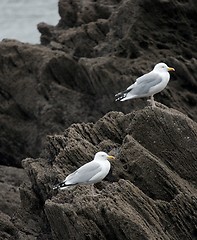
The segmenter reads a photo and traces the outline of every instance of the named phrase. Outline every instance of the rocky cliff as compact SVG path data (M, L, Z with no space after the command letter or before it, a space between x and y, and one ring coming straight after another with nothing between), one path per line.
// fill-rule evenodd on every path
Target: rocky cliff
M196 98L197 82L196 40L197 32L196 27L197 5L195 0L187 1L140 0L106 1L100 0L96 1L60 0L59 5L60 22L55 26L50 26L45 23L37 24L41 35L41 45L33 45L7 40L0 42L0 95L1 125L0 138L1 184L1 216L0 239L47 239L197 239L196 161L197 151L196 145L197 127L195 122L197 118ZM52 191L51 187L69 173L91 159L97 150L102 150L116 155L117 160L113 163L111 172L103 182L95 186L101 195L94 198L90 197L88 187L81 186L58 193ZM135 78L148 71L161 60L177 70L171 76L171 81L163 92L154 96L160 103L156 109L149 108L145 98L121 103L114 102L114 94L131 84ZM26 157L22 164L28 176L24 173L23 169L9 168L2 165L21 167L21 162ZM20 203L18 188L22 178L24 182L20 188Z
M114 102L114 94L127 87L140 75L151 70L156 63L163 61L176 69L176 73L171 76L171 81L166 90L156 95L156 99L167 105L183 112L193 119L197 119L196 96L197 84L195 80L197 76L196 71L197 66L196 57L196 15L197 9L195 1L162 1L158 0L152 1L133 1L129 0L119 1L94 1L60 0L59 5L60 20L56 27L41 23L37 26L41 34L41 45L34 46L14 41L5 40L0 43L0 96L1 122L0 146L1 164L20 166L21 159L28 156L37 157L41 151L41 147L47 134L60 133L73 122L94 122L109 111L115 110L127 113L137 108L141 108L147 105L145 99L132 100L123 104Z
M183 239L196 239L197 235L197 198L196 183L197 165L196 159L197 153L197 124L186 116L175 110L161 107L153 109L149 107L125 115L120 112L110 112L100 119L95 124L89 123L73 124L61 134L48 136L45 155L43 158L23 160L23 165L32 183L21 186L20 191L23 209L12 219L12 224L18 226L17 239L26 239L30 235L39 239L115 239L119 240L126 239ZM104 181L95 185L99 196L92 197L88 186L73 187L63 191L56 192L51 189L54 184L64 179L66 175L73 171L83 164L92 159L94 153L102 149L116 156L116 160L112 164L111 171ZM25 226L18 222L29 222L31 218L31 224ZM19 215L22 210L23 216Z

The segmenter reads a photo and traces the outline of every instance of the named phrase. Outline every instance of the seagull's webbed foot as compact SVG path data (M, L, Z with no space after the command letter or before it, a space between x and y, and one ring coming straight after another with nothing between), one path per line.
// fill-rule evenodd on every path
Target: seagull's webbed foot
M156 107L153 95L152 94L151 99L146 100L151 103L151 107L154 107L152 108Z
M99 193L96 193L94 186L94 184L92 184L91 189L93 198L94 197L100 195Z

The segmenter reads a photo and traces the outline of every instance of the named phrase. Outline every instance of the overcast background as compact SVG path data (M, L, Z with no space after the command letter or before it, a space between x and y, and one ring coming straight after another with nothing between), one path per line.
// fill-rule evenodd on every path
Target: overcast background
M5 38L21 40L20 41L24 42L35 43L40 43L40 34L37 29L37 24L41 22L45 22L52 25L56 25L60 18L58 12L58 0L0 0L0 41Z

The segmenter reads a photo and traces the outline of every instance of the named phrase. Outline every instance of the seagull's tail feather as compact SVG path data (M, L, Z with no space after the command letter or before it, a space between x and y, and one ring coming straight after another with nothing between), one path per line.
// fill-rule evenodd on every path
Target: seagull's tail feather
M115 101L122 101L120 100L124 101L123 100L127 95L129 91L130 93L131 89L127 89L123 91L116 94L115 97L116 97Z
M64 181L58 184L53 187L53 190L58 190L58 189L62 190L70 186L76 185L74 184L66 184L66 182Z

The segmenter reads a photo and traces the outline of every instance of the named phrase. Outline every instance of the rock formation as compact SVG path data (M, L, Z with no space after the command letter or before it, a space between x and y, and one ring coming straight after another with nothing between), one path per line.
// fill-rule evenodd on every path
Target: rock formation
M196 56L196 18L197 8L194 0L181 2L176 0L171 4L167 1L154 0L136 1L127 0L121 1L98 1L60 0L59 5L59 11L61 18L57 26L50 26L44 23L39 23L38 28L41 33L41 45L33 45L7 40L0 43L0 65L1 121L0 148L1 164L21 166L21 159L28 156L38 157L47 134L60 133L73 122L94 122L108 112L113 110L127 112L147 106L146 99L140 99L127 102L123 104L114 102L114 94L128 86L140 75L151 70L156 63L163 61L176 69L166 90L156 95L156 99L168 106L184 112L193 119L197 119L197 103L195 95L197 87L196 81L197 75L195 71L197 67Z
M17 239L21 240L44 239L114 239L197 239L196 161L197 151L196 145L197 127L195 122L197 118L197 100L196 96L197 84L196 38L197 32L196 25L197 5L195 0L174 1L164 0L117 0L99 1L59 0L60 21L55 27L44 23L38 23L38 29L41 34L41 45L34 45L6 39L0 43L0 108L1 112L0 125L0 164L21 168L21 160L28 157L22 164L29 176L27 179L23 169L2 167L1 196L5 196L0 206L0 239ZM112 171L102 183L95 185L101 196L91 199L88 187L82 186L55 194L50 188L69 173L91 159L98 149L117 155L117 159L112 166ZM138 99L122 103L114 102L114 94L128 86L140 75L150 70L156 63L163 61L176 69L166 89L155 97L160 103L156 109L151 109L145 99ZM20 188L20 204L18 187L24 177L24 182Z
M196 183L197 165L196 159L197 153L197 124L186 116L175 110L161 107L154 109L148 107L125 115L119 112L110 112L94 124L90 123L73 124L60 135L49 136L46 147L47 153L43 158L35 159L24 159L23 165L31 180L31 189L24 187L20 188L24 195L29 194L30 198L21 198L25 210L31 214L39 208L43 229L48 229L53 239L118 239L195 239L197 235L197 198ZM53 192L52 186L63 179L68 174L91 159L95 152L103 150L116 156L116 160L112 164L112 170L105 180L94 186L100 195L92 198L89 186L74 187L58 192ZM40 230L39 235L42 239L43 230Z

